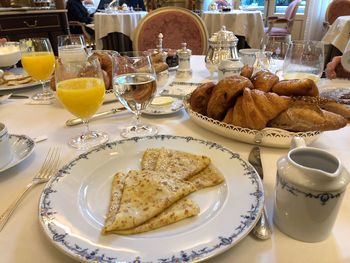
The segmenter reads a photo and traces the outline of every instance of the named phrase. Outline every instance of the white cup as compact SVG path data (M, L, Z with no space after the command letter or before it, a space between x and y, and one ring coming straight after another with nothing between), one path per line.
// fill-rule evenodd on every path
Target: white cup
M6 126L2 123L0 123L0 169L4 167L11 161L13 156L9 140L9 135Z
M256 53L260 51L259 49L240 49L238 52L242 62L245 65L247 65L251 67L253 66L256 59Z

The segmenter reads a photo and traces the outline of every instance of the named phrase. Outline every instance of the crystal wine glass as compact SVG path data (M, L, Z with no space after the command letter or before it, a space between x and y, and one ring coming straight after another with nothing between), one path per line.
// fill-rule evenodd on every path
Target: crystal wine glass
M86 61L76 62L78 61L62 63L64 62L59 58L56 62L55 78L56 84L56 93L59 100L66 109L76 116L82 119L85 126L85 130L81 135L74 137L69 140L69 145L80 150L86 150L92 147L108 141L108 136L106 133L97 131L91 131L89 128L89 118L101 107L105 94L105 87L101 67L97 58L90 58Z
M42 92L35 94L32 98L36 100L46 101L54 98L54 95L50 88L45 85L45 81L49 80L51 76L54 71L55 65L55 57L49 39L45 38L30 38L26 39L20 39L21 61L22 65L27 73L34 79L40 82L42 86Z
M58 54L61 59L63 63L68 62L79 61L83 61L87 59L87 55L86 44L85 39L83 35L76 35L73 34L69 35L61 35L57 37L58 49Z
M273 36L266 34L263 38L261 42L261 50L271 52L271 55L270 66L269 70L275 73L282 70L283 64L284 59L289 45L291 41L291 37L290 35L286 36Z
M136 123L133 124L123 129L121 135L126 138L154 135L158 132L157 128L153 126L144 124L140 119L142 111L144 110L153 98L157 90L156 75L150 56L149 52L132 51L119 54L116 57L114 54L114 59L116 63L116 73L114 79L114 86L113 91L123 105L136 116Z
M322 42L318 41L292 41L289 46L286 55L283 66L283 77L286 79L297 79L308 78L313 80L316 82L319 80L323 72L324 66L324 46Z

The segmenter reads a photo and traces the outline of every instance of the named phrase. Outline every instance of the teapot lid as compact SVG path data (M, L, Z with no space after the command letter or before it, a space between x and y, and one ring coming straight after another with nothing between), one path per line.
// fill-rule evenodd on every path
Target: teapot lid
M209 42L212 43L216 44L217 43L228 43L232 42L232 44L236 45L238 41L238 39L233 33L233 32L226 30L226 26L222 26L220 30L217 32L216 32L210 37Z

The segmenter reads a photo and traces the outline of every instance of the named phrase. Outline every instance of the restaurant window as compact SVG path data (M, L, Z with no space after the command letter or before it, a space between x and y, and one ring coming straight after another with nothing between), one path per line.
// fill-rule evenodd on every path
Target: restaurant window
M268 0L270 1L270 5L274 5L274 12L278 14L284 14L288 5L294 0ZM265 0L241 0L241 5L244 6L256 6L258 10L264 12L264 10ZM302 0L300 4L297 11L297 14L304 14L306 4L306 0Z

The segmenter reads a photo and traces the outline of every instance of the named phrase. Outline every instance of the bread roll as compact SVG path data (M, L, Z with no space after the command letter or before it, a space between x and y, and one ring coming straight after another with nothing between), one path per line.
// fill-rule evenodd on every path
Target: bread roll
M276 75L270 72L265 70L261 70L254 74L251 78L251 80L255 89L261 90L265 92L270 92L273 86L279 81L279 77Z
M319 131L334 130L341 128L347 125L347 122L345 118L337 114L327 111L323 110L318 106L314 104L308 103L304 101L295 101L293 105L286 110L281 113L275 118L268 123L268 126L297 132L315 131Z
M283 80L277 83L272 87L272 91L280 95L291 96L318 96L319 94L318 88L313 80L305 78L306 79L303 79Z
M237 99L236 103L233 108L228 111L225 117L224 122L238 126L253 129L260 130L266 127L267 123L274 118L280 113L288 108L292 101L292 99L288 97L280 96L274 93L266 93L262 91L254 89L252 90L245 88L242 96Z
M241 94L244 88L253 88L251 81L247 78L240 76L230 76L219 81L217 85L213 89L212 94L209 100L207 110L207 116L214 119L221 121L225 116L228 109L233 106L234 103L237 96Z
M199 86L195 89L191 95L190 100L191 109L194 111L199 113L203 115L207 115L207 108L210 97L212 93L212 91L215 86L216 85L212 82L207 82L209 83L204 83Z

